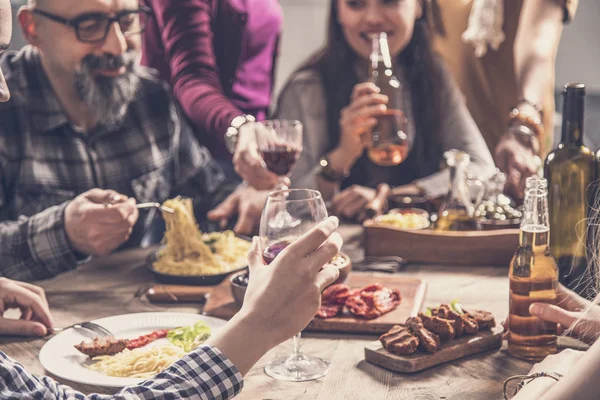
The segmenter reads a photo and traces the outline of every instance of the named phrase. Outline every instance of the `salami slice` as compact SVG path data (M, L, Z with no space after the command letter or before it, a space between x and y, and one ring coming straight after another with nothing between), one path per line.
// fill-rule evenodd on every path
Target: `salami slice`
M317 312L316 316L323 319L333 318L339 314L343 307L343 304L322 304L318 311Z

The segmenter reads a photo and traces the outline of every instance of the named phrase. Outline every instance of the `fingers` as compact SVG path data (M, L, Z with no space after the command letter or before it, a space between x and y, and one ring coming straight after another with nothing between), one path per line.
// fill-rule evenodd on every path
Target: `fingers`
M116 204L125 201L127 198L127 196L122 195L117 192L113 190L92 189L89 191L84 193L83 196L89 200L94 203L103 204Z
M248 261L250 273L255 269L261 266L265 265L262 254L262 251L260 243L260 239L257 237L253 237L251 247L248 254Z
M229 196L219 205L215 209L211 211L207 214L208 219L214 221L220 221L222 229L226 226L227 222L235 213L238 207L239 200L238 194L234 192Z
M583 298L574 292L565 287L564 285L560 284L558 290L559 302L558 304L560 307L569 311L580 311L585 309L592 305L592 302L588 301L589 300Z
M316 264L316 268L320 269L330 261L338 254L343 244L343 240L341 236L335 231L316 251L308 257Z
M26 282L16 281L12 281L13 283L33 292L33 293L39 295L42 300L46 306L48 306L48 302L45 293L44 289L40 287Z
M390 99L386 96L381 94L371 94L363 96L358 98L354 99L350 105L348 110L356 111L365 107L376 105L384 105L388 103Z
M374 83L370 82L363 82L365 83L360 83L354 86L351 98L353 100L361 96L362 96L375 93L379 93L381 92L380 88L375 85Z
M243 207L240 211L237 222L233 229L235 233L245 235L249 235L253 233L255 222L254 216L251 214L247 208Z
M292 260L296 260L300 257L304 257L311 254L325 242L339 226L339 219L336 217L330 217L318 224L300 238L290 245L283 253L289 254Z
M124 201L119 203L113 204L104 203L98 204L91 203L86 206L86 211L95 222L111 224L132 220L137 221L138 211L136 205L136 200L133 198L128 198Z
M42 298L42 297L23 287L16 284L12 281L5 280L1 286L3 302L2 312L7 308L17 307L22 309L26 308L31 309L33 312L32 316L36 317L47 327L51 328L53 325L49 309L47 303Z
M529 308L530 314L542 320L561 324L564 327L569 327L577 320L577 316L573 313L565 310L561 308L554 305L543 303L532 303Z
M338 279L340 272L338 268L332 265L328 265L324 268L318 272L316 279L316 283L319 288L321 292L326 288L332 284Z
M267 169L266 165L260 156L257 151L241 150L235 160L235 169L238 174L253 187L260 190L268 190L273 188L277 184L278 176Z
M10 335L29 336L42 337L48 334L48 328L43 324L39 322L26 320L19 320L0 318L0 335Z

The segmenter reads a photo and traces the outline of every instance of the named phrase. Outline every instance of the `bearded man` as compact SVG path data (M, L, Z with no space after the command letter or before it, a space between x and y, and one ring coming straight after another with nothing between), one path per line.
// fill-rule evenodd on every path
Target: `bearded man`
M224 182L223 175L207 150L196 142L190 129L164 85L138 64L141 37L148 11L135 0L30 0L19 12L19 21L28 45L17 53L7 51L0 60L12 98L0 107L0 275L21 280L43 279L74 268L91 256L104 255L124 246L137 246L156 215L155 211L137 211L136 202L160 202L177 195L195 198L196 213L204 214L235 189ZM266 195L247 186L234 191L220 207L208 215L222 222L239 213L236 231L250 234L259 219Z

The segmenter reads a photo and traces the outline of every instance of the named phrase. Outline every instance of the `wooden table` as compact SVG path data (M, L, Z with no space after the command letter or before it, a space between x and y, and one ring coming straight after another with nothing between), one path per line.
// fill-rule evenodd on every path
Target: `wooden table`
M502 383L507 376L528 372L531 364L510 357L505 350L477 355L411 375L398 374L364 362L364 344L377 339L371 336L319 334L306 334L303 338L303 348L306 353L331 360L331 370L326 377L313 382L291 383L276 381L263 373L264 365L277 355L290 354L292 341L286 342L265 355L245 378L245 387L237 399L313 399L318 400L345 399L403 399L418 400L451 399L501 399ZM57 327L119 314L151 311L175 311L197 313L202 311L200 305L157 306L135 295L137 291L153 283L153 278L143 265L148 249L137 249L93 261L88 265L40 284L45 288ZM506 316L508 308L508 289L507 268L410 265L400 273L425 280L429 283L426 305L434 305L456 299L467 305L473 304L491 311L501 320ZM0 350L22 363L31 373L44 374L37 355L46 341L7 337L0 339ZM356 260L362 258L360 244L361 228L356 226L342 226L340 231L346 240L344 251ZM105 389L72 384L77 389L86 392L108 393Z

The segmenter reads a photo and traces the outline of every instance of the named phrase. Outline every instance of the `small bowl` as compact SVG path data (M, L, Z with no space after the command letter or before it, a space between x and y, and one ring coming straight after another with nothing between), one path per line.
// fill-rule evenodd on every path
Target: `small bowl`
M408 208L404 209L398 208L390 210L387 214L400 214L404 215L409 214L415 214L423 217L427 220L427 224L425 226L418 228L402 228L392 225L384 223L378 223L382 216L378 217L373 221L381 226L387 226L410 231L426 229L430 227L431 224L430 215L427 211L419 208Z
M240 307L242 306L247 286L240 283L239 280L246 278L248 275L248 271L241 271L236 273L229 278L232 295L237 306ZM335 284L344 283L352 269L352 263L350 259L346 254L340 253L339 257L343 259L339 266L340 274L338 278L334 283Z

